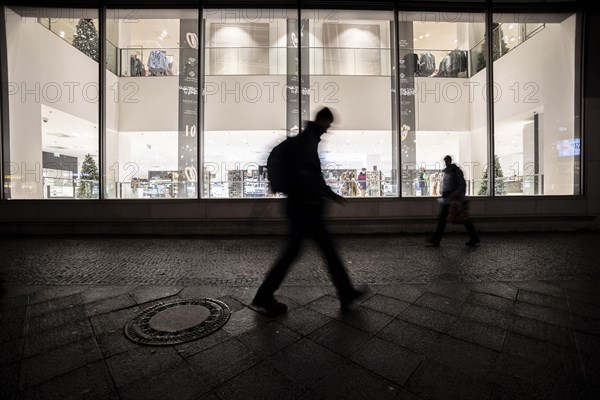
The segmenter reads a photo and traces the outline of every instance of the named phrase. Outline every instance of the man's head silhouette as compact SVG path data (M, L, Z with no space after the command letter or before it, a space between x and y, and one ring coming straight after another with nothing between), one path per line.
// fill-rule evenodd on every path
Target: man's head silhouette
M325 107L323 108L317 112L315 119L315 123L322 127L325 133L328 129L330 127L334 120L334 118L333 114L329 108Z

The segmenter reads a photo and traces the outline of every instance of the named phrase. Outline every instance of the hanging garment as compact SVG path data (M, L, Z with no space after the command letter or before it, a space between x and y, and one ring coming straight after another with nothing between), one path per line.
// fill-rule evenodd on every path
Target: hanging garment
M420 55L419 62L419 76L425 77L429 77L434 73L436 64L435 63L435 56L429 52L427 52Z
M141 61L136 55L132 55L130 58L130 75L133 76L143 76L143 65Z
M165 55L162 51L156 50L152 50L149 56L147 65L152 75L164 75L169 70L167 59Z

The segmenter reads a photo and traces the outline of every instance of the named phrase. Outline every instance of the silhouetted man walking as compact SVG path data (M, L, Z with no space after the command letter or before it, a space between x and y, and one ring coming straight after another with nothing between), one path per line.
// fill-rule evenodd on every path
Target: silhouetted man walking
M451 201L459 201L466 205L465 195L466 189L466 184L463 173L457 165L452 163L452 159L448 154L444 159L446 167L443 171L444 175L442 183L442 205L438 220L436 232L433 237L427 240L429 246L438 247L443 236L451 203ZM469 235L470 239L465 245L470 246L479 246L480 240L473 224L469 217L464 225Z
M274 294L283 281L292 263L298 256L304 236L311 236L323 252L327 264L329 273L337 290L341 306L345 307L365 293L353 287L343 264L338 255L333 241L327 229L323 218L325 198L340 202L347 202L344 198L336 194L328 187L323 179L318 151L318 146L321 137L331 125L334 119L332 112L327 108L323 108L317 114L314 122L308 122L302 132L295 138L290 156L290 183L287 195L287 214L291 224L288 246L272 267L257 292L252 304L272 314L279 314L287 312L287 306L275 299Z

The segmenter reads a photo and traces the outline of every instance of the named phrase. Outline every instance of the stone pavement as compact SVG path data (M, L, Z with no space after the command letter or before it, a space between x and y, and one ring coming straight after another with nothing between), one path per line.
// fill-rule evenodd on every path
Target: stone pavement
M378 235L337 237L341 252L355 283L368 283L373 292L348 312L342 312L316 248L309 245L278 294L290 307L288 314L271 319L247 307L267 267L273 261L281 244L281 237L4 237L0 242L0 272L3 282L0 322L0 399L398 399L600 399L600 233L572 233L483 234L481 248L465 248L466 234L448 234L440 248L425 248L423 235ZM140 311L161 301L207 296L225 301L233 313L223 329L195 341L173 346L145 346L129 341L123 333L123 326Z

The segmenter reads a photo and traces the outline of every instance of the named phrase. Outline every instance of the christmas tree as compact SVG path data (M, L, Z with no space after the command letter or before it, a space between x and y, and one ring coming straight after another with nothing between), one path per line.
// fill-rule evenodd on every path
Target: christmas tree
M96 163L90 154L86 154L83 163L81 170L80 177L79 186L77 192L77 198L96 198L97 196L94 192L93 188L98 185L99 175Z
M76 32L73 38L73 46L97 62L99 61L99 42L98 33L91 19L80 19L76 27Z
M494 61L498 59L509 51L508 47L506 43L503 38L503 32L501 27L499 23L492 23L492 34L493 44L492 48ZM485 36L483 42L480 48L480 51L477 57L477 65L476 72L478 72L486 67L486 63L485 59L487 51L487 41Z
M498 155L495 155L494 160L495 168L494 166L495 174L494 172L495 178L495 195L505 195L504 184L504 177L500 162ZM487 165L484 170L483 181L480 189L478 195L488 195L488 170Z

